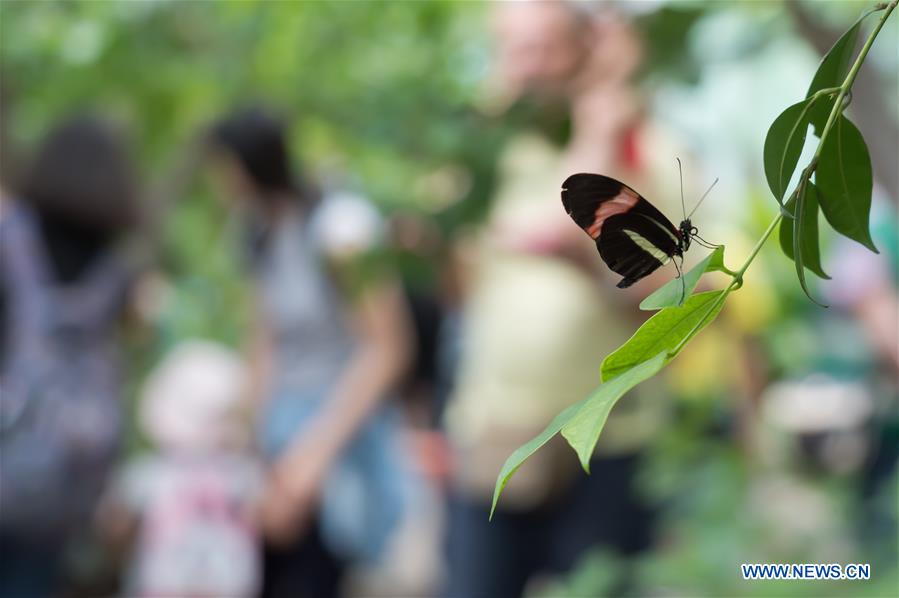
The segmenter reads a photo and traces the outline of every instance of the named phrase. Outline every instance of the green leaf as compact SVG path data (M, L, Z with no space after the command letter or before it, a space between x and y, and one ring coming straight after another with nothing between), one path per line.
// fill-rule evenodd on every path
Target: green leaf
M637 385L658 373L669 361L667 351L663 351L651 359L635 366L600 386L566 424L561 428L561 433L576 452L585 471L589 474L589 463L600 434L612 409L620 397Z
M828 307L819 302L811 295L806 282L804 258L807 250L803 246L805 232L809 228L808 221L813 217L817 221L817 209L810 215L807 207L811 198L808 192L810 182L807 181L798 191L794 213L796 214L792 235L792 255L798 279L802 290L811 301L823 307ZM815 250L817 254L817 222L815 222Z
M602 379L607 382L648 360L662 351L673 349L699 325L697 332L710 323L722 308L724 301L719 299L724 291L711 291L692 295L681 307L666 307L647 320L626 343L605 358L601 367Z
M878 253L870 234L869 225L873 180L871 161L867 146L860 132L850 120L841 115L823 142L815 176L819 194L820 206L828 222L839 233L860 243L874 252Z
M858 19L852 27L848 29L824 56L808 89L807 98L820 90L829 88L838 87L842 84L848 72L856 47L861 22L870 12ZM813 126L816 135L820 137L833 105L834 98L818 101L809 109L809 119Z
M776 118L769 129L765 140L763 156L764 168L769 187L783 210L784 209L783 199L801 154L805 141L809 122L808 109L812 102L808 100L804 100L787 108Z
M704 273L712 271L726 271L723 261L724 246L719 246L714 251L681 277L670 281L645 298L639 305L640 309L647 311L682 305L686 298L690 296Z
M793 243L793 228L795 220L782 219L779 225L779 243L784 254L790 259L794 260ZM795 197L791 197L784 206L792 212L795 208Z
M495 487L490 514L491 519L501 494L508 482L524 461L537 451L556 435L577 413L583 405L587 402L588 398L571 405L555 417L547 427L537 436L514 451L504 463L498 475Z
M718 245L709 257L709 262L706 271L715 271L730 272L724 264L724 245Z
M830 280L830 276L825 273L821 264L819 232L818 226L819 216L819 193L816 186L810 180L806 185L805 196L802 207L802 219L797 219L796 226L802 225L799 231L800 238L799 243L804 267L810 270L820 278Z
M830 280L830 278L823 270L820 260L818 221L818 192L816 186L808 181L804 193L804 197L801 205L802 215L792 221L782 220L780 226L780 244L783 251L788 257L795 260L794 253L794 233L799 230L799 244L801 248L801 264L821 278ZM793 209L796 199L791 199L787 204L787 209Z

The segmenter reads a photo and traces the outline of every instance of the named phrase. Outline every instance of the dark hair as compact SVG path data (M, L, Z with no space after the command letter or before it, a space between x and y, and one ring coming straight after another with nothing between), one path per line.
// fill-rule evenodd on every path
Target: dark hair
M263 196L279 193L301 194L301 189L292 175L284 125L277 119L259 108L250 108L236 112L217 123L212 130L212 142L234 156Z
M137 188L129 154L124 144L108 125L94 118L81 116L69 119L56 127L45 137L27 171L20 189L23 198L30 203L39 214L65 221L80 229L110 236L133 227L137 220Z

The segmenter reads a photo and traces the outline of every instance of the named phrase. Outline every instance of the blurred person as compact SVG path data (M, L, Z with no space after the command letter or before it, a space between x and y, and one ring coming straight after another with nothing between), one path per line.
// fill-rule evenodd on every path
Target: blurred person
M874 254L856 243L840 238L830 252L832 267L836 272L834 279L841 283L827 287L829 301L835 306L852 314L858 321L878 359L887 366L894 377L899 373L899 283L899 227L895 208L884 201L874 201L871 222L872 233L877 240L883 255Z
M251 451L251 431L247 408L248 374L239 357L225 347L207 341L186 341L173 348L149 376L140 395L139 421L154 450L126 465L107 495L100 513L100 524L114 541L129 537L132 529L137 528L137 541L131 556L124 596L225 596L234 598L255 596L260 587L261 575L257 529L258 507L263 481L261 466Z
M438 364L439 332L442 322L445 300L441 293L440 269L445 256L445 243L441 232L434 222L423 215L410 212L392 214L388 222L388 244L394 257L406 274L402 287L414 335L416 351L400 389L400 393L411 423L418 428L435 428L444 398L441 393Z
M128 153L121 139L105 123L85 116L64 121L46 136L29 168L15 201L4 198L0 222L0 294L3 298L0 379L0 448L2 459L0 501L0 596L49 596L59 589L64 551L71 540L89 528L87 524L115 456L121 429L119 344L117 335L136 275L136 266L119 245L137 225L136 184Z
M215 126L212 133L222 193L239 201L248 232L249 264L254 278L259 307L252 351L255 393L259 399L259 441L271 468L261 519L268 540L264 558L263 596L335 596L347 563L377 559L401 514L403 468L396 445L399 428L395 412L383 402L406 369L410 348L408 326L401 293L378 265L361 258L375 246L381 233L377 212L362 199L345 193L320 196L292 171L284 127L277 120L257 108L235 113Z
M465 265L468 293L457 382L449 403L445 422L455 457L448 540L449 569L446 593L453 598L519 596L535 575L565 572L593 545L604 546L627 557L650 547L654 513L639 497L633 483L642 450L658 428L660 413L653 403L653 383L644 384L616 405L602 434L588 476L583 475L572 452L559 437L530 457L506 486L492 522L487 521L494 484L503 461L520 445L537 435L556 414L591 393L600 383L598 368L601 358L622 343L639 323L636 297L654 282L637 283L630 293L613 288L617 279L602 264L595 247L571 221L560 204L560 184L573 172L597 172L620 178L654 199L653 169L645 150L655 142L630 79L640 61L641 47L629 25L611 13L593 13L565 1L499 4L494 21L501 88L493 107L528 100L535 105L542 121L571 131L561 149L552 143L556 131L532 130L512 142L503 155L497 193L478 245L460 244L460 262ZM665 274L647 277L657 283Z

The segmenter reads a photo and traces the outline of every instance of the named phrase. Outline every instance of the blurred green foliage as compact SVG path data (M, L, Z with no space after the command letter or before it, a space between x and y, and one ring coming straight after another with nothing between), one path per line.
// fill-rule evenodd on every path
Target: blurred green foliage
M441 2L415 3L356 3L228 2L211 7L203 2L144 2L3 3L0 8L3 25L2 48L3 85L11 96L15 112L14 135L27 142L36 138L56 118L77 109L98 110L129 125L147 171L159 166L170 153L208 123L230 109L246 102L262 102L275 107L293 124L294 146L313 169L350 170L360 186L381 205L416 206L433 211L465 194L475 200L483 197L497 140L478 113L469 109L488 62L483 38L483 6ZM421 178L446 164L460 164L471 181L451 197L438 197Z
M507 128L472 108L487 66L484 5L447 2L405 3L230 2L219 3L147 1L133 2L0 2L0 83L3 89L5 122L4 159L23 164L39 138L58 120L76 112L100 113L122 127L131 140L145 186L159 187L186 145L195 141L215 119L242 105L261 102L289 122L294 160L330 186L359 190L384 209L429 213L446 229L480 217L493 183L494 163ZM211 192L200 172L180 197L165 198L172 208L163 218L162 265L167 277L154 330L133 332L129 341L132 396L148 368L173 344L187 337L203 337L239 346L250 319L248 289L240 272L241 259L236 227Z
M295 159L330 185L359 189L384 208L438 214L443 227L453 227L482 215L493 180L494 163L506 129L472 108L487 64L483 5L446 2L382 3L227 2L213 6L202 2L5 2L0 5L0 66L12 152L24 155L55 120L77 111L99 112L122 125L132 138L145 183L162 177L181 147L195 139L212 121L241 104L262 103L278 111L290 123ZM165 218L164 263L175 284L163 324L165 342L199 334L232 343L239 340L246 300L240 296L236 257L224 234L225 214L200 183L174 202L174 212Z
M606 551L589 552L571 574L555 579L533 593L537 596L673 595L678 596L866 596L875 597L891 595L899 579L899 570L891 560L896 558L889 532L861 534L871 522L888 523L896 501L896 481L884 483L879 494L867 503L860 503L853 489L854 477L832 479L809 472L799 476L786 476L752 466L740 452L722 444L713 430L694 425L709 417L708 407L694 407L687 423L664 434L652 453L643 475L643 491L655 501L666 506L660 522L659 548L630 560ZM871 563L872 578L868 581L744 581L740 571L741 563L791 563L828 562L825 547L841 547L850 563ZM870 509L868 520L859 525L860 509Z

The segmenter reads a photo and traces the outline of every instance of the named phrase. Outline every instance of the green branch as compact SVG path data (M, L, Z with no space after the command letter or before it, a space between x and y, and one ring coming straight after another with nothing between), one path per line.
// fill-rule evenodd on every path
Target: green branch
M514 452L505 462L497 478L490 516L507 482L524 461L556 435L561 434L576 451L586 470L598 438L614 405L630 389L658 373L685 347L687 343L717 316L730 293L742 286L744 275L774 231L783 223L785 216L796 219L792 250L803 289L808 295L803 276L802 254L804 247L796 242L803 231L803 204L814 209L817 216L818 204L812 206L804 201L817 201L822 176L830 171L832 158L823 148L830 137L843 135L857 144L853 150L867 158L867 151L860 133L841 115L847 106L845 100L876 37L899 2L894 0L886 4L879 5L858 20L825 56L812 84L822 88L808 94L805 100L788 108L773 122L768 138L776 131L774 148L770 154L766 146L766 171L772 191L781 207L741 265L734 271L723 265L724 247L720 247L681 277L679 289L672 280L641 302L641 309L660 310L646 321L625 344L606 357L601 368L603 382L593 394L560 413L540 434ZM818 145L813 157L801 173L798 182L786 201L781 203L788 182L770 176L769 171L787 163L792 178L804 143L807 126L813 122L820 131ZM842 70L848 62L860 22L866 16L879 11L884 12L848 71ZM691 294L701 276L709 271L721 271L730 278L723 290ZM854 221L838 220L836 230L876 251L868 237L851 226ZM821 276L817 256L817 227L810 232L815 238L813 271ZM825 106L820 104L826 98L834 98L824 125ZM784 206L793 201L794 213L789 214ZM865 195L865 181L862 177L860 194ZM870 195L870 173L867 179L867 195ZM839 86L835 86L844 71L846 75ZM815 174L820 164L824 164L821 173ZM816 196L806 198L813 189ZM813 109L818 109L813 119L811 115Z
M835 122L844 109L843 99L850 90L861 67L874 41L888 18L899 2L899 0L894 0L888 4L877 7L872 12L881 10L885 11L865 42L843 82L839 87L819 90L810 99L809 105L823 97L837 94L827 121L819 139L815 154L808 166L803 170L796 188L791 195L797 195L810 180L817 166L824 143L831 131ZM770 223L742 265L734 272L725 272L731 276L731 280L716 300L709 308L706 314L680 342L668 353L669 357L674 357L704 325L707 319L732 291L742 286L742 277L757 256L761 249L783 218L783 214L778 214Z

